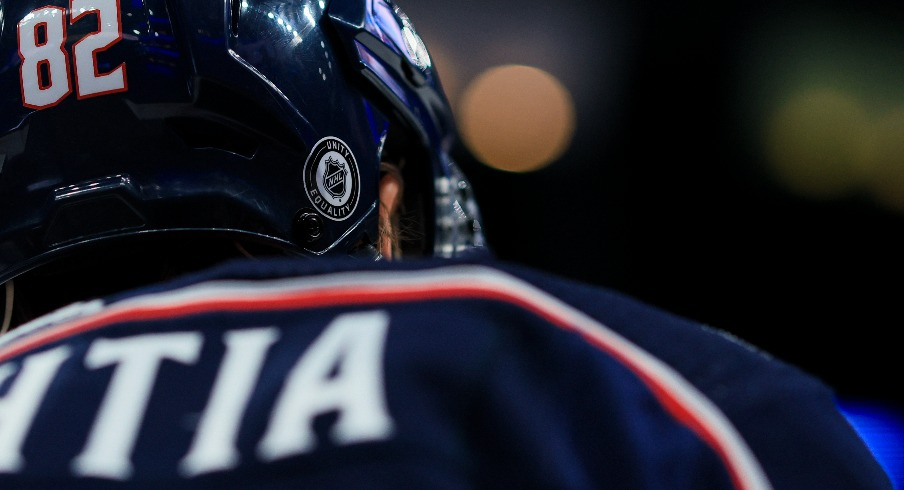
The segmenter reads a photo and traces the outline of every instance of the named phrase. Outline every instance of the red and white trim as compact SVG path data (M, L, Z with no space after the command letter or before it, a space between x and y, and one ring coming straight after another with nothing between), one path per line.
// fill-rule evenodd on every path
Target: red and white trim
M733 425L714 403L668 365L599 322L558 299L519 279L487 267L465 265L418 271L366 271L333 273L329 275L260 281L242 280L212 281L170 291L131 298L109 305L96 312L46 329L42 328L0 346L0 362L58 340L119 322L149 321L214 311L260 311L462 298L488 299L511 303L540 316L560 328L577 333L592 345L621 362L641 379L670 414L711 446L722 459L737 488L750 490L772 488L758 461Z

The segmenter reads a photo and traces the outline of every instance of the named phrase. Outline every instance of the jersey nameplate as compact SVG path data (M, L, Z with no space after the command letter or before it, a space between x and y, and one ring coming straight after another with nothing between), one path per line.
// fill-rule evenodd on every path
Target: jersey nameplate
M72 349L65 344L0 365L0 387L9 381L7 391L0 395L0 473L22 472L28 465L21 451L32 425L41 421L36 416L55 378L65 371L87 377L100 368L114 368L81 451L70 462L71 475L127 480L135 473L132 456L150 399L154 394L158 371L163 363L176 363L189 370L197 363L204 342L221 342L226 346L211 387L201 386L197 389L210 391L191 441L176 469L184 477L231 469L239 465L242 456L237 448L237 437L251 396L271 348L280 341L279 327L260 327L227 331L220 336L206 336L199 331L149 333L117 338L98 338L92 341L82 360L73 357ZM266 463L316 450L318 441L311 425L315 416L328 412L339 414L328 435L337 446L386 439L393 435L394 421L388 412L383 381L383 353L390 317L382 310L338 315L302 353L286 373L263 433L252 457Z

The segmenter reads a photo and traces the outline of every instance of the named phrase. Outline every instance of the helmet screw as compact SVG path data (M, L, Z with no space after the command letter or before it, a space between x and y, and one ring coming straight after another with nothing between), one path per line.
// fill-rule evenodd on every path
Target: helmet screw
M323 225L321 219L316 213L308 211L301 211L296 216L294 223L295 234L297 238L306 242L311 242L319 238L323 230Z

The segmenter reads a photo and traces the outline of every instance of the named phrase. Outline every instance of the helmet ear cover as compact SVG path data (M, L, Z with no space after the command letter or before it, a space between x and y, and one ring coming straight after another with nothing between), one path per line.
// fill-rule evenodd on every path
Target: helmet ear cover
M350 79L355 81L363 94L386 114L391 122L387 146L403 146L390 141L405 142L405 148L420 148L424 159L409 159L404 168L427 168L426 180L418 174L405 176L407 183L417 183L421 201L417 204L410 192L406 193L410 203L408 209L418 207L426 211L419 219L424 239L422 243L409 243L413 252L423 245L427 254L445 257L489 254L480 223L480 213L470 184L450 155L457 136L453 115L430 56L407 16L390 0L374 0L362 2L333 1L327 9L338 45L343 46L349 60Z

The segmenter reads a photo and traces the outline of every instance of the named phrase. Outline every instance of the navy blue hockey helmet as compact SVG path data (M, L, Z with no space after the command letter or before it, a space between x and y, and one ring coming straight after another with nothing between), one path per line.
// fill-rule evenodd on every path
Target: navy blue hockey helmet
M375 256L380 160L404 161L406 209L424 209L408 247L427 255L454 256L482 249L483 241L468 184L450 156L455 131L451 112L427 50L404 13L390 0L0 0L0 283L40 265L90 246L135 236L158 237L164 234L218 233L311 256L330 254Z

